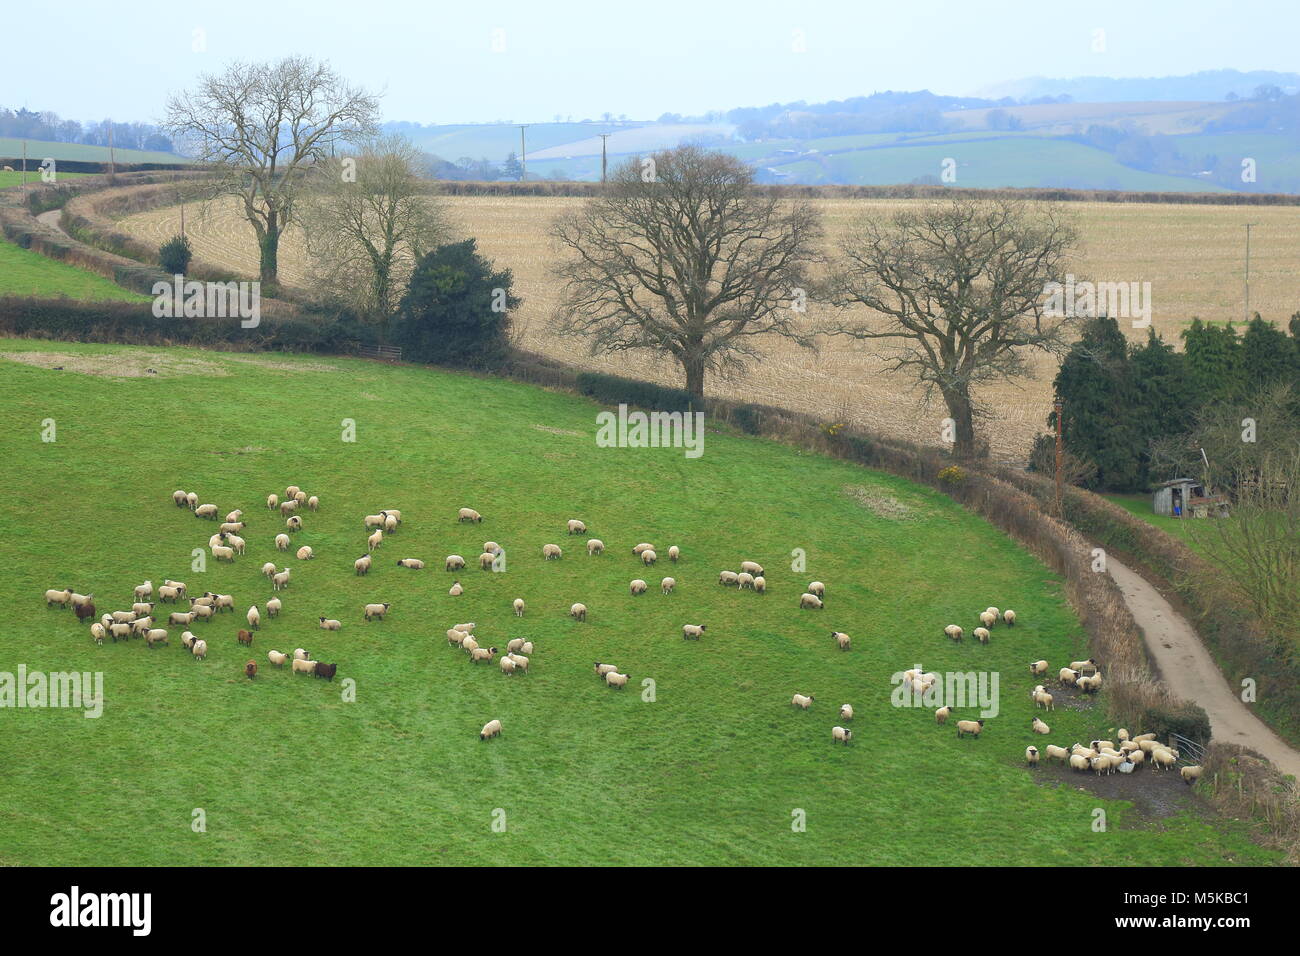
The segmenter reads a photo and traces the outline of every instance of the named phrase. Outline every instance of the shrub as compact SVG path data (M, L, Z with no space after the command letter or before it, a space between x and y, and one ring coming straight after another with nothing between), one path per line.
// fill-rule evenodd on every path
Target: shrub
M938 472L937 478L941 483L951 486L955 486L963 484L968 477L966 471L959 466L953 465L949 465Z
M194 253L187 237L183 235L176 235L161 245L158 252L160 266L171 275L186 274Z
M732 421L740 430L748 434L759 434L762 429L762 411L757 405L739 405L732 410Z
M406 360L472 368L496 368L509 358L510 314L523 300L511 294L512 278L511 270L493 271L492 264L476 251L476 241L472 238L460 242L445 244L419 259L392 326L392 341L401 347Z
M679 411L684 412L697 410L698 401L686 390L661 386L651 383L596 372L585 372L577 374L576 383L579 392L606 404L625 404L658 411Z
M1204 744L1210 740L1211 732L1209 719L1205 710L1193 702L1181 700L1167 704L1148 706L1140 717L1139 725L1142 732L1155 732L1162 741L1167 741L1170 734L1176 733L1187 738Z

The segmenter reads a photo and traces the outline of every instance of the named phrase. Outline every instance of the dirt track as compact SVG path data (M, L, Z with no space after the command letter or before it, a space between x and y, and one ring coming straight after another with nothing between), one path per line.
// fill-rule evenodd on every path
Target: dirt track
M1300 753L1288 745L1255 715L1229 685L1208 651L1191 626L1151 584L1108 554L1107 565L1113 578L1122 590L1126 603L1143 632L1147 648L1162 678L1177 696L1193 701L1207 710L1214 740L1249 747L1273 762L1282 773L1300 777Z

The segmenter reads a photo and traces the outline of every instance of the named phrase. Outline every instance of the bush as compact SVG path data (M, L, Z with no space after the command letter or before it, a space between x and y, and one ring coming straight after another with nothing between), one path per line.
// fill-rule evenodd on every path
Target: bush
M678 411L685 412L699 410L699 401L686 390L661 386L651 383L600 373L584 372L575 377L578 391L603 403L612 405L625 404L658 411Z
M193 254L192 248L187 237L183 235L176 235L161 245L159 249L159 262L164 271L172 275L183 274L187 273Z
M1207 713L1198 705L1189 701L1179 701L1168 705L1154 705L1147 708L1142 714L1138 725L1142 732L1155 732L1161 740L1168 740L1170 734L1175 733L1192 740L1204 744L1210 740L1211 734L1210 723Z
M955 465L951 465L944 468L938 472L937 477L940 482L946 485L953 486L961 485L966 481L967 475L964 469Z
M460 242L445 244L419 259L392 327L392 341L402 348L405 360L469 368L497 368L509 359L510 314L523 300L511 294L512 274L508 269L494 273L491 262L476 252L476 241L472 238Z
M740 405L732 410L732 422L743 432L754 435L762 433L762 410L756 405Z

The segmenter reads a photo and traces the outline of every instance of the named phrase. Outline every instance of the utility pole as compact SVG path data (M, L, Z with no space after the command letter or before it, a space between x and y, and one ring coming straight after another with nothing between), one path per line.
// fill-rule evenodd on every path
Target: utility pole
M607 162L606 141L611 134L603 133L604 134L599 134L602 140L602 169L601 182L606 183Z
M1054 403L1056 426L1055 453L1055 513L1059 519L1062 515L1062 508L1061 504L1063 477L1062 471L1063 459L1062 434L1063 402L1058 399Z
M1246 223L1246 230L1245 274L1245 320L1248 324L1250 320L1250 291L1249 286L1250 264L1250 250L1251 228L1257 223Z
M23 143L22 178L22 192L26 194L27 151L27 142L24 138Z
M526 182L526 161L525 132L528 124L522 124L519 126L521 133L521 146L520 157L521 173L520 182Z
M110 168L109 179L111 183L115 180L115 159L113 129L113 122L110 117L108 124L108 136L110 155Z

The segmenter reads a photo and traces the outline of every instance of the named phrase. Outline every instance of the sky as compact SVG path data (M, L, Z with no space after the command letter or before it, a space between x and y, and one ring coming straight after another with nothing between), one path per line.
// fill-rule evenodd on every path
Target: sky
M66 119L161 120L167 95L236 59L263 60L296 53L324 58L352 82L380 93L383 119L423 122L549 121L556 115L594 118L605 112L637 119L801 100L814 103L888 89L971 95L995 84L1030 76L1162 76L1225 68L1290 71L1298 67L1294 40L1300 33L1300 3L1295 0L1088 0L786 0L577 0L476 2L225 0L219 3L140 0L114 4L71 0L37 7L21 18L5 17L5 77L0 86L0 106L53 110Z

